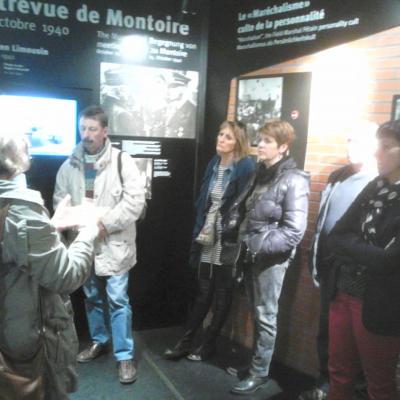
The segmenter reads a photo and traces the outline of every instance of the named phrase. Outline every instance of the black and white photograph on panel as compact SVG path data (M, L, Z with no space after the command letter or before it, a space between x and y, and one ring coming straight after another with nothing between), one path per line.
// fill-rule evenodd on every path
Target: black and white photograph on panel
M145 198L149 201L152 197L152 188L153 166L153 162L152 158L133 158L139 170L140 176L145 188Z
M257 140L257 131L267 120L281 117L282 99L283 81L283 77L264 77L260 78L254 78L240 79L238 85L237 108L236 114L238 120L246 124L247 131L252 145L255 145Z
M293 126L296 133L296 138L291 146L290 154L295 160L300 169L304 166L307 143L310 96L312 74L309 72L300 72L298 73L288 73L280 75L267 75L247 77L239 77L236 102L236 119L245 123L249 133L249 137L253 146L257 144L257 131L266 122L271 119L281 119L289 122Z
M109 125L110 135L115 135L172 138L195 138L198 84L198 71L186 71L121 64L109 63L101 63L100 80L100 103L105 109L109 116Z

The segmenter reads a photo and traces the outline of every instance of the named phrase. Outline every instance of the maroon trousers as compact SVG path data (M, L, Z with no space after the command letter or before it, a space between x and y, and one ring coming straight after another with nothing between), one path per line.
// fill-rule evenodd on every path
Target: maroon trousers
M362 370L366 380L369 400L394 400L399 399L396 389L395 373L400 351L400 337L392 337L373 334L364 328L361 318L362 301L344 293L340 291L330 306L329 323L329 363L330 385L328 400L353 400L355 384Z

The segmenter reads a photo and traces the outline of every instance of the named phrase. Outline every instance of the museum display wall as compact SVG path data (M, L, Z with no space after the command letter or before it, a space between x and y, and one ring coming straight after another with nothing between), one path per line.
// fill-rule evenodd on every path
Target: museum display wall
M187 268L187 256L190 244L197 150L203 125L207 48L207 4L202 8L185 5L180 1L85 1L73 0L68 2L14 1L0 1L0 92L1 120L8 126L27 132L30 139L33 156L33 165L28 177L30 186L41 191L50 210L56 172L77 141L76 114L90 104L101 104L109 114L110 140L134 157L146 183L147 212L146 219L138 225L138 263L132 273L130 292L135 314L134 323L136 329L181 323L192 294L190 274ZM82 309L82 295L78 293L75 297L78 320L84 324Z
M312 283L308 263L308 254L318 212L320 193L324 188L330 173L347 162L347 135L359 121L372 121L379 124L395 117L398 109L398 95L400 88L400 28L392 28L352 41L304 56L291 58L284 62L248 71L230 80L226 113L229 119L233 119L243 112L244 105L265 104L271 98L278 97L273 108L265 110L264 115L276 114L292 123L298 131L298 142L293 156L300 165L304 160L304 170L311 172L311 192L307 232L298 252L298 257L287 274L281 299L277 345L275 356L278 361L311 375L316 375L318 366L315 342L317 333L319 312L319 293ZM250 347L252 339L252 322L243 290L238 290L230 320L225 329L225 334L233 339ZM284 83L291 76L296 79L300 76L309 78L309 83L291 92L291 101L285 104L285 100L288 96ZM306 112L306 132L302 121ZM251 82L245 88L241 87L242 82ZM275 84L277 80L282 82L281 86ZM259 90L262 85L261 96ZM251 124L258 124L253 120Z

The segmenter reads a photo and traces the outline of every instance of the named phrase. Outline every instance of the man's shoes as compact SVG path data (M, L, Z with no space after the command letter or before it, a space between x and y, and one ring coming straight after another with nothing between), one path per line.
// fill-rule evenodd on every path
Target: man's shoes
M314 387L313 389L308 390L304 392L299 395L298 400L326 400L327 398L327 392L326 392L322 390L318 387Z
M118 362L118 369L119 379L120 383L127 384L129 384L135 382L137 378L137 371L135 367L134 362L131 358L130 360L123 360Z
M186 339L182 339L174 346L176 347L166 349L166 350L163 355L165 359L170 360L177 360L182 358L189 354L189 353L191 349L191 341L190 341Z
M99 356L107 352L107 346L103 344L94 342L92 342L89 346L78 354L77 359L78 362L83 363L89 362L93 360Z
M271 380L268 376L264 377L259 377L251 375L248 375L248 377L242 380L234 386L231 390L232 393L236 394L240 394L244 395L251 394L255 392L260 388Z

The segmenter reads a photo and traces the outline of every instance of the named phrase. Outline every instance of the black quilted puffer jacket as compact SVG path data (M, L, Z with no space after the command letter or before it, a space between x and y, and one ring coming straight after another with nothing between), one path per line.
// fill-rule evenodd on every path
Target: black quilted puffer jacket
M289 260L303 236L307 226L308 200L310 189L309 174L297 168L295 161L290 157L286 157L271 167L267 169L264 164L260 165L254 177L248 184L247 191L240 196L230 209L228 216L223 222L222 242L226 244L243 240L250 252L253 263L261 263L266 267Z

